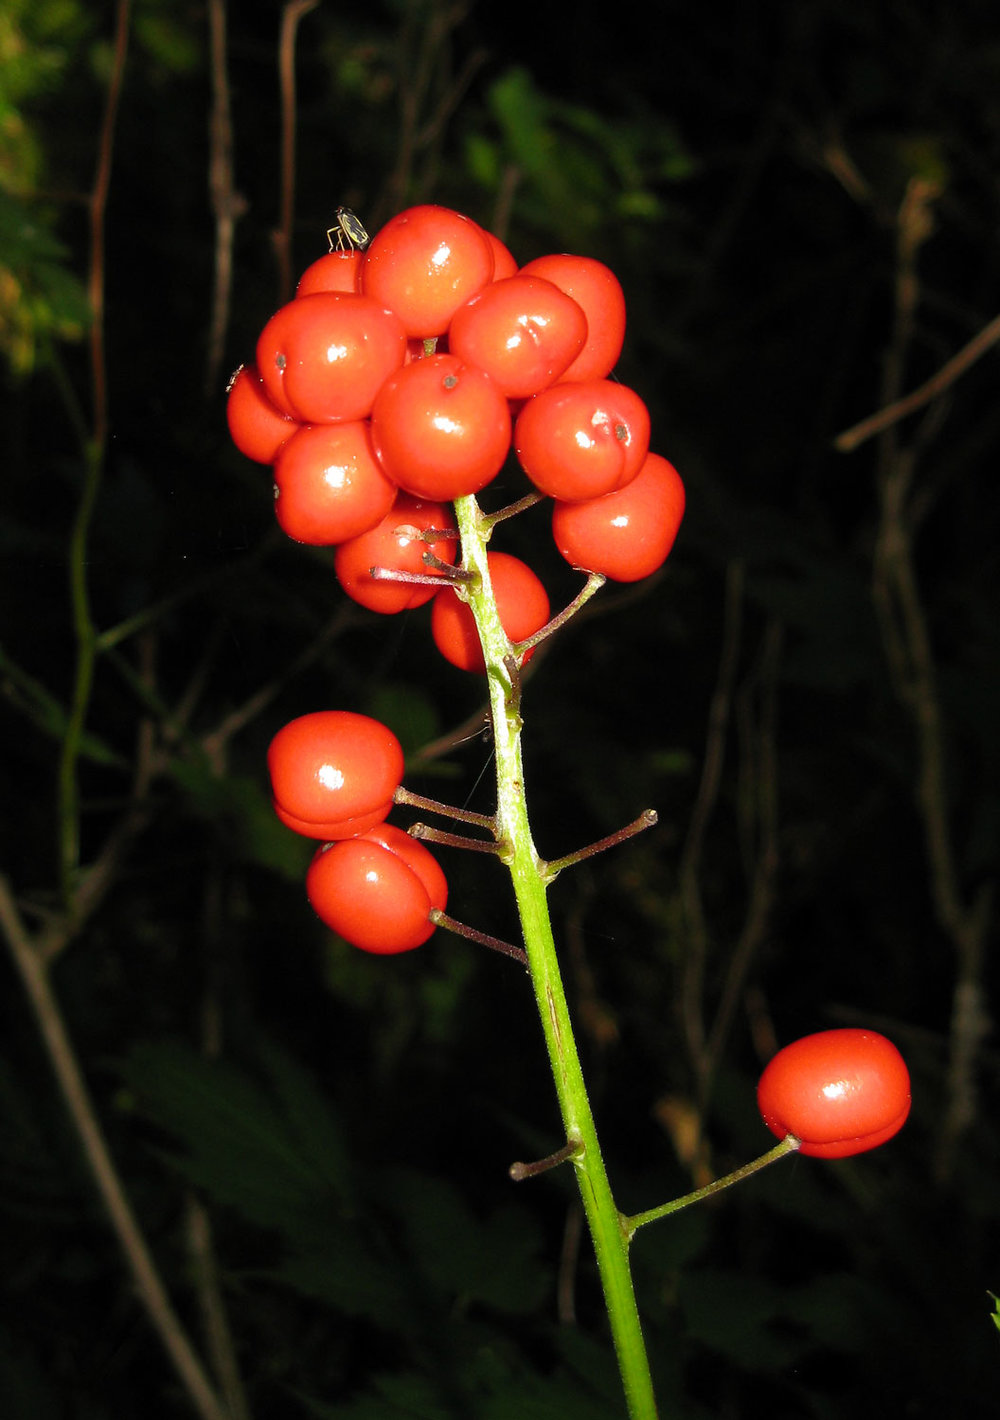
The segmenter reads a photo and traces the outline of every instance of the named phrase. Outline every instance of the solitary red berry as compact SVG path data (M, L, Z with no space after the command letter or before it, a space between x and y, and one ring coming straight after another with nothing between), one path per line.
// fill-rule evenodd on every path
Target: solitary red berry
M873 1031L847 1028L826 1031L799 1039L779 1051L765 1068L758 1086L758 1104L766 1126L780 1139L791 1133L801 1141L800 1153L827 1158L845 1157L875 1148L894 1136L903 1126L911 1107L910 1077L900 1052L887 1038Z

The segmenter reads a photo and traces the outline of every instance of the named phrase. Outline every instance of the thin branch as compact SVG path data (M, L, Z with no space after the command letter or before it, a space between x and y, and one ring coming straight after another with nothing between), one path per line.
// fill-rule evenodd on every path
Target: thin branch
M777 688L778 664L783 636L781 626L772 622L765 631L759 674L760 686L760 707L756 726L745 733L745 756L752 766L753 788L746 815L751 818L755 844L749 898L740 935L728 962L725 980L707 1042L705 1057L705 1071L701 1082L700 1114L703 1118L710 1090L753 959L764 941L769 927L775 895L775 881L779 862L778 843Z
M452 818L458 821L482 828L495 835L497 830L497 819L496 814L489 815L450 805L406 789L401 784L396 790L393 797L395 803Z
M58 769L58 844L60 885L64 903L70 903L79 856L79 805L78 760L92 690L96 657L96 631L91 612L87 575L89 531L103 476L108 426L108 406L104 319L105 261L105 221L112 162L115 128L128 47L131 0L118 0L112 64L98 144L97 166L88 202L90 246L87 288L92 317L89 348L93 398L92 426L84 453L84 478L69 545L69 577L76 660L70 709Z
M292 254L292 234L295 188L296 112L295 52L298 26L302 18L317 6L320 0L289 0L282 10L278 57L281 104L281 186L279 227L273 236L278 263L278 297L283 304L291 298L293 287Z
M834 441L834 448L841 453L852 452L869 439L883 432L939 397L963 376L968 369L1000 341L1000 314L998 314L932 376L909 394L896 400L839 434Z
M546 882L552 882L563 870L622 843L657 824L658 816L654 809L647 809L634 820L617 831L560 858L540 864L539 870Z
M436 926L509 957L526 967L528 963L527 955L523 948L483 932L457 920L439 909L432 908L429 914L430 919Z
M917 764L916 803L923 830L928 867L928 889L935 916L956 955L956 973L950 1029L946 1109L937 1143L935 1173L941 1182L949 1175L958 1141L976 1118L976 1058L989 1025L983 976L987 927L992 909L992 893L982 891L969 903L964 897L949 804L947 777L947 730L939 691L937 667L915 565L913 517L910 498L917 466L918 442L901 448L893 420L881 426L878 463L879 523L873 557L872 592L894 689L914 728ZM938 192L934 187L913 179L898 213L894 324L886 356L881 400L885 411L898 405L906 356L911 345L919 292L918 255L932 228L931 209Z
M703 1074L705 1053L704 982L708 950L708 931L701 894L700 875L705 835L718 800L742 634L742 604L745 575L742 562L736 559L727 567L723 640L716 683L711 700L701 778L689 828L679 867L679 882L686 932L686 960L682 990L683 1027L693 1068L698 1079Z
M93 425L91 438L102 455L106 443L108 414L104 321L105 267L105 221L113 155L115 129L127 54L130 19L130 0L117 0L116 18L112 63L99 138L97 168L88 201L90 241L90 255L87 288L92 318L90 333L90 358L93 387Z
M177 1314L174 1310L121 1183L51 985L47 968L24 926L5 878L0 877L0 924L30 1000L59 1087L78 1136L86 1160L133 1279L137 1294L197 1413L204 1420L232 1420L218 1398Z
M250 1411L239 1367L224 1300L212 1232L211 1218L203 1203L192 1193L186 1198L185 1217L188 1251L192 1266L192 1280L197 1294L205 1342L221 1392L225 1399L226 1415L232 1420L250 1420Z
M510 852L509 846L504 840L478 839L452 833L417 821L409 827L407 831L411 837L423 841L494 856L505 862Z
M209 128L209 149L208 187L215 224L214 271L205 378L206 398L214 391L219 381L230 308L233 268L233 250L236 221L246 210L246 203L235 190L231 101L226 55L226 0L209 0L208 7L212 104Z

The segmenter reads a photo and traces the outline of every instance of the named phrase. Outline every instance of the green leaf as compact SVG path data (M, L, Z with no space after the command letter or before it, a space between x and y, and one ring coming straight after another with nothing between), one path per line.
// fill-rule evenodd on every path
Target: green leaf
M173 1166L217 1203L231 1208L248 1221L282 1231L291 1238L314 1225L308 1220L320 1214L334 1215L348 1206L350 1190L345 1150L331 1104L319 1095L309 1078L272 1049L265 1053L272 1079L257 1081L225 1061L206 1058L181 1042L139 1043L122 1062L121 1074L137 1097L139 1110L173 1137L179 1148L169 1153Z
M379 1255L366 1229L356 1219L337 1223L325 1219L322 1227L313 1226L308 1244L276 1265L256 1274L346 1315L367 1318L388 1334L409 1336L421 1329L420 1311L402 1268Z
M497 144L483 135L467 134L464 146L466 167L473 180L489 190L498 186L501 178L502 168L501 154Z
M794 1317L796 1324L808 1328L810 1344L838 1351L862 1354L872 1346L874 1337L887 1334L895 1321L893 1311L884 1293L870 1281L847 1273L819 1274L802 1286L786 1293L785 1303L789 1316Z
M0 346L16 373L25 374L36 365L39 345L52 336L70 341L80 339L90 322L91 313L84 285L67 266L67 251L48 230L46 220L22 200L0 189Z
M442 1405L438 1388L420 1374L408 1372L402 1374L376 1377L372 1383L374 1393L370 1392L346 1403L331 1405L300 1395L309 1413L319 1420L455 1420L456 1409Z
M316 846L314 842L292 832L276 818L272 802L261 781L250 776L230 775L221 778L207 762L199 757L172 760L169 773L186 795L190 807L197 816L213 824L225 836L231 852L245 861L261 865L292 881L300 882Z
M781 1289L762 1279L723 1269L705 1269L685 1273L680 1279L679 1298L688 1334L723 1357L751 1371L765 1372L782 1370L788 1366L802 1347L775 1329L774 1323L782 1314Z
M477 1301L507 1314L526 1314L536 1310L550 1282L538 1259L541 1241L533 1216L516 1205L499 1209L484 1221L476 1218L449 1180L400 1168L388 1174L379 1194L399 1216L410 1248L423 1273L445 1293L449 1304L458 1298Z
M385 681L374 690L367 707L368 713L391 728L400 740L405 755L412 755L440 734L440 719L436 708L430 698L414 685Z

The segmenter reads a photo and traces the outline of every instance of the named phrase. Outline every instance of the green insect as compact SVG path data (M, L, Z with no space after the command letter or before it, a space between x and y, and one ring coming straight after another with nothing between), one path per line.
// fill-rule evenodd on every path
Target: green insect
M371 240L365 227L353 211L342 206L335 209L335 223L327 232L330 250L343 251L353 249L365 251Z

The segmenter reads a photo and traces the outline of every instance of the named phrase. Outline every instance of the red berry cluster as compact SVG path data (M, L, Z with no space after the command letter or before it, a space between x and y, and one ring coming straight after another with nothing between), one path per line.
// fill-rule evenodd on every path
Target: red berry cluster
M605 264L583 256L547 255L519 267L506 246L468 217L439 206L422 205L399 213L369 241L352 213L338 246L307 268L292 299L271 317L258 338L255 362L239 368L230 385L227 409L231 437L244 455L273 467L276 513L281 528L298 542L335 548L335 573L350 598L379 613L399 612L433 600L430 629L440 652L457 667L482 672L484 662L472 611L455 593L457 536L451 500L478 493L497 476L513 452L537 499L551 498L553 538L562 556L576 568L626 583L651 575L668 556L684 512L684 488L672 464L649 450L650 418L641 398L611 376L624 342L625 307L621 284ZM365 770L375 795L329 792L319 769L302 767L311 743L328 769L326 719L307 716L276 736L271 755L276 805L285 823L308 835L336 841L316 859L308 877L314 906L342 891L347 871L363 876L373 855L396 855L402 872L421 874L425 849L409 862L393 836L373 828L388 813L390 772L382 758ZM549 599L540 579L522 560L491 551L487 563L500 621L514 646L536 635L550 619ZM371 841L364 858L339 846L362 835ZM281 776L289 762L300 793L286 793ZM433 906L444 887L421 879Z
M234 442L248 457L274 466L276 518L289 536L304 543L336 546L335 571L347 594L368 608L387 613L415 607L435 597L436 587L372 576L371 568L422 576L456 558L451 499L479 492L497 476L512 450L535 490L553 500L552 525L556 546L572 566L625 582L647 577L663 563L673 544L684 510L684 485L667 460L649 451L650 419L638 394L610 377L622 349L625 326L624 296L616 276L600 261L573 255L546 255L519 268L506 247L472 220L448 209L426 204L397 214L365 248L328 252L305 271L294 298L270 319L258 339L255 362L241 367L229 388L228 419ZM521 562L509 558L501 574L506 605L526 612L512 640L533 634L548 619L548 602L536 577ZM434 638L448 659L471 668L480 662L462 649L468 630L461 603L444 587L434 614Z

